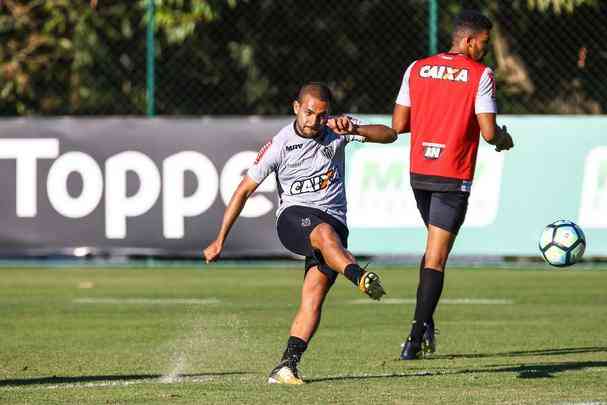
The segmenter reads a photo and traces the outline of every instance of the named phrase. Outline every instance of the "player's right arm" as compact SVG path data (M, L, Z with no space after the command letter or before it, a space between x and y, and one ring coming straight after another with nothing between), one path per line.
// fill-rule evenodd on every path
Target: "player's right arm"
M395 104L392 116L392 129L394 129L397 134L408 132L410 131L410 107L397 104Z
M271 141L262 147L257 157L253 166L251 166L233 194L224 213L222 223L216 239L203 251L203 255L207 263L217 260L219 257L230 230L240 214L248 199L269 174L277 169L280 163L280 147Z
M409 84L409 78L415 62L414 62L409 65L404 74L403 78L395 104L392 116L392 127L397 134L408 132L410 131L411 104Z
M216 239L202 252L207 263L214 261L218 259L223 248L224 243L233 225L244 207L247 200L258 187L258 183L257 183L247 175L245 175L232 196L224 213L222 223Z

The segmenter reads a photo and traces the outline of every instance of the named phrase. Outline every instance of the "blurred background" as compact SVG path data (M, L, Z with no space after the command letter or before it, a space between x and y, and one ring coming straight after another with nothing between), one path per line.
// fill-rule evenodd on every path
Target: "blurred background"
M449 48L452 18L464 8L480 9L494 20L492 50L486 62L496 70L500 112L511 114L602 114L607 108L607 84L602 75L607 56L607 2L596 0L525 0L503 1L431 0L299 1L295 0L1 0L0 7L0 114L4 116L27 115L289 115L290 104L301 83L312 80L326 81L335 91L338 110L369 114L390 114L404 69L412 60Z
M161 255L198 257L201 248L213 240L229 197L260 147L291 119L291 103L303 82L324 81L334 90L334 111L358 114L370 122L390 124L390 116L405 68L414 60L449 48L453 18L464 9L479 9L494 21L489 55L485 61L496 72L499 119L513 132L516 148L507 154L497 154L485 145L481 147L468 218L455 250L455 255L540 258L536 242L544 226L558 219L574 219L586 232L589 240L587 257L607 257L607 81L603 78L607 59L607 2L596 0L517 0L511 1L425 0L305 1L287 0L0 0L0 166L1 208L7 213L0 221L0 255ZM424 232L408 183L408 136L389 146L351 146L348 152L348 192L350 208L351 250L360 255L417 255L423 252ZM258 191L232 233L225 255L235 257L282 256L286 254L274 233L275 185L270 178Z

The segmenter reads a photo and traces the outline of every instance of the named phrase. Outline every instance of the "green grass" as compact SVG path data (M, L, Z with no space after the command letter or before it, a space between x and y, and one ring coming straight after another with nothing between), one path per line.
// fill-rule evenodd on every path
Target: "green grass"
M564 403L592 401L607 404L607 271L595 270L449 269L443 299L479 298L511 300L512 304L443 304L438 307L439 352L432 358L408 363L397 360L412 311L413 304L353 304L364 296L341 277L327 299L320 329L304 357L300 370L309 384L299 387L267 386L267 374L281 356L299 297L303 272L291 269L216 268L208 269L6 269L0 270L0 403L114 404L233 403L372 403L383 404L418 403ZM375 268L382 276L390 298L414 297L417 269ZM78 299L158 299L158 303L84 303ZM170 303L172 299L213 299L219 303L199 304Z

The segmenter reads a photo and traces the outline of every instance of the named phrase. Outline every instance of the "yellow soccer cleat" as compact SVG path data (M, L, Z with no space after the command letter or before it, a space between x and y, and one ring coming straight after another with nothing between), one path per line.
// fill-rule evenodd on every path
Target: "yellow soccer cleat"
M359 282L358 286L360 290L366 294L371 298L375 300L380 300L381 297L386 294L380 280L379 275L373 272L369 272L365 271L362 276Z
M297 366L294 361L288 361L291 359L287 359L280 362L277 367L273 369L268 379L269 384L301 385L305 383L298 375Z

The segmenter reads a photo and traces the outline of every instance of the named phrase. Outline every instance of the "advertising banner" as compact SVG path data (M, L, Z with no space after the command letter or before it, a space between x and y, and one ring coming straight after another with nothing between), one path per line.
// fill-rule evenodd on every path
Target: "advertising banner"
M184 118L103 118L5 119L0 121L0 255L55 254L197 255L215 236L232 193L247 168L253 163L260 147L293 119L289 117L267 118ZM467 217L454 248L454 255L536 256L538 239L544 226L560 218L576 221L584 230L588 239L587 256L607 256L607 117L521 116L498 117L514 136L515 148L508 152L496 153L491 146L481 141ZM403 134L391 145L352 144L347 147L347 190L349 206L350 247L355 253L373 255L401 255L422 253L426 236L409 183L409 134ZM249 200L225 246L225 256L239 257L288 255L275 233L276 185L271 175ZM363 121L390 124L389 116L366 116Z
M290 119L142 119L126 118L82 119L64 118L60 119L17 119L0 121L0 163L1 183L0 207L3 213L0 222L0 254L9 255L27 252L37 254L82 252L133 254L198 254L216 235L227 203L243 173L254 161L259 147L273 136ZM276 198L275 185L269 178L250 200L233 230L225 251L227 255L249 256L285 254L274 232Z

